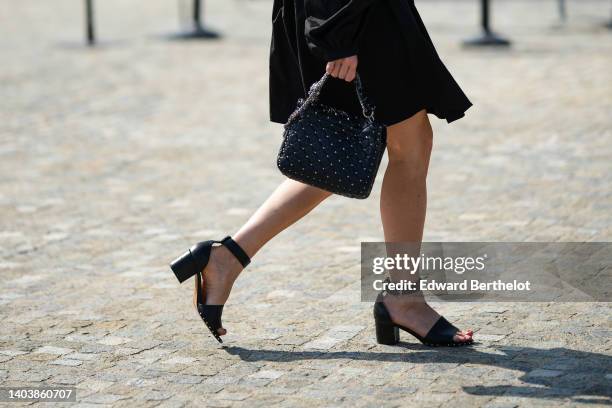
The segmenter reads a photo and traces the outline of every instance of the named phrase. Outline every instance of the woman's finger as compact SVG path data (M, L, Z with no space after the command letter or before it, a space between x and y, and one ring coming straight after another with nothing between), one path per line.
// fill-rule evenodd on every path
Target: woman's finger
M354 80L356 75L356 65L352 63L346 75L345 80L348 82L350 82Z
M327 63L326 68L326 72L331 75L335 67L336 63L336 61L331 61Z
M340 71L342 67L342 61L340 60L335 62L334 68L331 75L336 78L338 78Z
M347 74L350 72L351 68L351 64L347 60L343 60L340 68L338 78L341 79L346 80Z

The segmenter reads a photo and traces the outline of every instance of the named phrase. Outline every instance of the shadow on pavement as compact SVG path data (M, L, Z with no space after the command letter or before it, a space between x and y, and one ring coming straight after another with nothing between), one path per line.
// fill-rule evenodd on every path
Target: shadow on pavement
M465 347L455 349L433 348L401 342L400 347L405 350L418 350L418 353L394 352L334 351L299 351L261 350L230 346L223 349L230 354L238 356L244 361L290 362L300 360L323 360L340 359L378 361L384 362L433 363L475 364L524 372L518 379L533 386L509 384L505 385L462 387L465 392L473 395L496 396L516 396L547 399L570 397L578 397L581 403L612 403L610 400L605 401L600 398L612 398L612 389L606 376L612 367L612 356L563 348L542 349L513 346L494 346L484 351L475 348ZM508 376L508 382L515 380L517 376ZM506 380L499 377L498 382L502 383ZM469 370L461 373L469 376Z

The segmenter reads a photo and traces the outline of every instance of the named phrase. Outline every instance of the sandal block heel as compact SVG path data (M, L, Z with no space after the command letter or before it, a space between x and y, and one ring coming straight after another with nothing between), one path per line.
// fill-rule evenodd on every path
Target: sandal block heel
M399 343L400 339L399 331L398 327L391 323L384 322L380 321L376 321L375 324L376 335L377 343L385 345L395 345Z
M192 254L190 249L170 263L171 269L178 280L181 283L193 276L198 272L198 267L197 263Z

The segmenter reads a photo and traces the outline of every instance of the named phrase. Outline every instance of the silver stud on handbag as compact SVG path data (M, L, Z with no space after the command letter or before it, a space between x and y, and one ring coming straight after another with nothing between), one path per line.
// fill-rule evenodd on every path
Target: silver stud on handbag
M373 107L366 98L359 75L354 80L363 116L354 115L318 102L319 93L330 74L326 73L320 80L312 85L305 100L299 99L297 108L290 116L286 124L282 142L277 159L277 166L282 173L289 178L347 197L363 199L370 195L386 145L386 127L375 120Z

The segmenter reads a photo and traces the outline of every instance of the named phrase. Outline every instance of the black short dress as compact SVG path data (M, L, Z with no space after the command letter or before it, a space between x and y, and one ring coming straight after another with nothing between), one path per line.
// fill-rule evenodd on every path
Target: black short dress
M412 0L274 0L272 19L273 25L270 58L270 118L272 122L285 123L295 108L299 98L303 98L312 84L324 74L327 61L358 54L358 69L368 98L376 105L376 118L387 126L403 121L424 109L449 123L462 117L471 103L441 61ZM361 111L353 84L333 77L326 83L320 96L321 102L355 114Z

